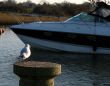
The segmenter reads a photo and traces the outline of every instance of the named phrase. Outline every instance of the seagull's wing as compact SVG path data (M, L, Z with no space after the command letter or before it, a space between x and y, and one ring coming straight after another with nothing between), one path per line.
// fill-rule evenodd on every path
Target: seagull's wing
M21 50L20 55L22 58L23 54L23 53L27 52L27 49L25 47Z

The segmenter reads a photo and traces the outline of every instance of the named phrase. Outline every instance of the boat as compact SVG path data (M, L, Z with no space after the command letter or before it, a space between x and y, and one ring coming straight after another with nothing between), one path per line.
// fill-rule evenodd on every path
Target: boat
M103 2L97 2L97 6L95 10L91 12L85 13L87 12L83 12L64 21L58 22L35 22L23 24L16 25L12 25L10 28L19 36L24 43L29 43L32 47L40 49L56 51L60 51L78 53L87 53L94 54L92 53L99 54L110 54L110 6Z

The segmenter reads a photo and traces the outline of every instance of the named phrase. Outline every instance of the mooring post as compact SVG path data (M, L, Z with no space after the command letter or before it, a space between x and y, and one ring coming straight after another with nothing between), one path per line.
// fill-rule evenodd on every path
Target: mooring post
M59 75L60 73L61 75L61 65L59 64L49 62L45 62L29 61L23 61L21 62L16 62L14 65L14 70L13 70L15 74L19 76L20 77L19 86L54 86L54 77Z

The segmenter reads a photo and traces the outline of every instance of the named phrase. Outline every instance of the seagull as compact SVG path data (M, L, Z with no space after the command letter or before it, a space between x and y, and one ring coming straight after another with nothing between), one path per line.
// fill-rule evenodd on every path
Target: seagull
M20 57L22 57L23 60L25 60L29 58L31 54L30 45L28 44L26 44L24 48L21 50L19 58Z

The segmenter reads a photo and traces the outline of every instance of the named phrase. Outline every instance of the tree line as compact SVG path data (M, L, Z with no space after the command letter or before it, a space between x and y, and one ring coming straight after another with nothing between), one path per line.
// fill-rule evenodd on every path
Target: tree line
M50 4L45 2L42 4L37 4L33 3L30 1L29 1L22 3L10 2L6 1L8 2L0 2L0 11L6 11L11 12L24 13L33 14L44 15L59 16L73 16L83 11L83 12L87 12L91 10L91 3L87 2L86 2L82 4L76 4L67 2L59 3Z

